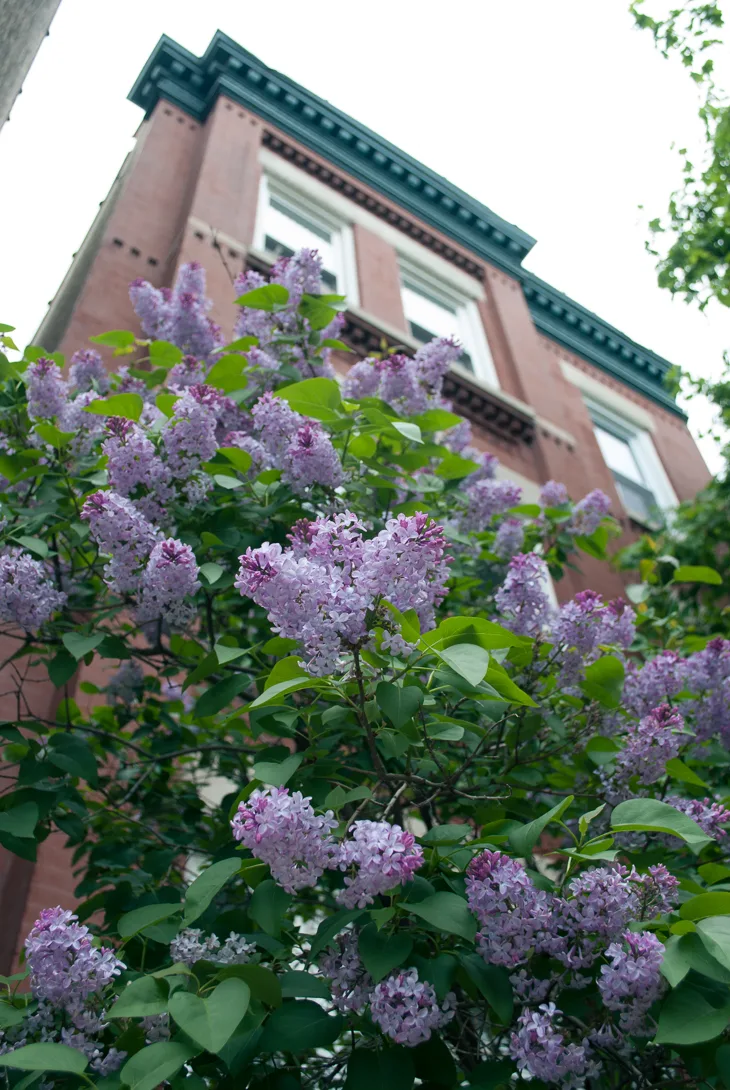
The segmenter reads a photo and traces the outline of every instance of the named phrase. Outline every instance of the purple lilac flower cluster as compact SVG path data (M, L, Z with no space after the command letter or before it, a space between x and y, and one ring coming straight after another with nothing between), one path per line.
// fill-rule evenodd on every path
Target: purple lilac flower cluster
M667 761L678 756L683 742L684 720L677 710L666 704L662 704L628 729L623 748L616 758L615 782L626 785L634 775L642 785L651 785L664 775Z
M372 978L365 969L361 961L358 950L358 934L352 930L340 935L322 959L319 966L321 973L331 981L331 989L334 1005L341 1012L361 1013L369 1001L374 985Z
M325 870L334 867L339 848L330 833L338 825L332 810L320 815L315 814L309 798L304 798L300 792L289 793L287 788L273 787L254 791L248 799L240 804L232 822L233 836L252 852L254 856L269 865L274 880L290 893L314 885Z
M343 384L343 396L354 401L371 396L383 400L399 413L406 416L418 414L432 408L441 407L443 382L450 367L459 357L461 350L460 345L454 339L438 338L419 348L413 357L397 354L378 359L368 358L357 363L349 371Z
M589 1041L584 1038L580 1044L566 1043L565 1032L561 1032L558 1023L562 1013L553 1002L539 1005L538 1010L526 1008L519 1017L517 1032L512 1034L510 1042L510 1054L517 1064L518 1070L527 1072L531 1077L543 1080L546 1084L559 1084L567 1088L584 1086L584 1079L596 1073L596 1068L590 1059L591 1050Z
M63 378L60 368L51 358L40 357L29 365L24 375L27 391L27 411L31 420L45 420L60 417L65 409L68 397L68 384Z
M461 529L465 531L481 531L488 528L495 516L501 515L520 503L522 488L508 480L498 480L479 475L474 481L476 474L466 480L465 491L468 503L461 520Z
M109 377L100 354L93 349L78 351L71 356L69 371L69 382L80 393L96 390L101 396L108 392L110 385Z
M730 820L730 811L721 804L708 798L702 800L694 799L687 799L676 796L668 796L665 801L695 821L706 834L714 839L720 839L728 834L724 827Z
M586 536L592 535L598 527L605 516L609 514L611 506L611 499L598 488L589 493L575 505L569 527L570 531L575 534Z
M377 896L412 880L414 874L424 863L422 848L415 843L414 836L397 825L390 823L359 820L349 829L349 836L341 845L339 860L340 870L348 872L355 868L354 876L347 874L345 878L345 889L336 894L338 902L348 908L363 908L372 903Z
M255 950L255 945L247 942L242 936L235 932L231 932L223 944L216 934L204 936L202 930L195 928L188 928L180 931L170 944L170 957L174 963L181 963L191 967L200 960L206 960L222 965L247 964Z
M416 610L423 631L434 626L434 606L444 597L448 568L443 531L424 514L394 517L374 538L364 539L364 526L354 513L346 512L331 519L321 518L295 525L291 547L285 550L279 545L267 543L240 556L241 566L234 586L267 610L271 624L280 635L299 640L308 659L307 670L321 676L334 672L341 654L365 644L372 638L367 621L383 598L402 611Z
M121 496L134 499L135 506L151 521L155 522L164 518L167 512L167 506L174 497L171 473L158 454L153 443L140 427L131 421L120 417L110 417L106 422L107 437L102 444L102 451L107 457L108 484Z
M608 1009L620 1013L620 1029L627 1033L650 1036L655 1030L647 1026L647 1014L652 1005L660 996L663 991L660 970L664 955L664 946L651 932L634 933L627 930L621 937L621 942L613 942L604 953L610 963L601 967L598 985L604 1004Z
M161 620L172 626L183 627L190 622L195 612L193 597L201 585L198 576L198 568L192 547L173 539L158 542L153 548L143 574L137 618L140 623Z
M209 360L222 341L220 329L208 316L211 304L205 295L206 285L205 271L196 261L180 266L174 287L158 289L139 277L130 284L130 298L145 335L150 338L168 341L198 359Z
M312 807L310 799L297 792L290 794L288 788L272 787L254 791L248 800L241 803L232 822L233 836L270 867L273 878L289 892L313 886L325 870L346 870L345 888L337 894L338 901L348 907L364 907L373 902L378 895L410 881L414 873L423 863L423 854L414 837L399 826L386 822L356 821L349 831L350 835L339 845L330 834L337 824L332 810L318 816Z
M93 946L89 929L78 923L78 917L69 911L57 907L43 910L25 941L26 958L31 977L31 987L34 995L71 1012L79 1012L90 996L101 992L125 967L111 949Z
M562 606L553 622L551 640L560 650L560 667L559 680L562 687L566 689L575 685L588 665L598 657L600 645L612 644L628 650L635 637L635 611L621 598L606 604L598 593L590 590L577 593L573 599Z
M620 1032L631 1032L662 988L658 961L653 947L629 944L629 955L619 956L619 942L626 942L627 926L633 921L653 918L672 909L677 900L678 882L661 864L642 874L619 865L592 868L572 879L565 894L549 894L535 887L521 863L497 851L486 850L474 858L467 869L466 891L469 906L481 925L476 944L485 961L512 969L511 981L525 1004L538 1002L568 985L574 988L586 987L591 978L584 975L601 957L613 958L609 973L605 967L606 986L618 1005L608 1007L621 1013ZM552 1063L570 1063L574 1054L562 1035L553 1033L553 1020L560 1013L551 1007L549 1019L527 1007L512 1042L514 1059L523 1058L525 1067L536 1077L544 1078L539 1057L532 1066L531 1034L543 1028ZM530 975L533 955L553 957L565 968L544 979ZM637 976L643 981L640 990L636 985ZM521 1032L525 1027L531 1028L527 1036Z
M269 283L282 285L288 292L288 302L279 310L272 312L241 306L233 337L255 336L259 344L250 350L248 356L250 364L257 368L264 382L284 364L297 370L303 378L333 375L329 348L320 349L322 342L340 336L345 317L338 313L329 325L316 333L316 344L312 346L310 342L312 332L308 320L296 312L304 294L318 295L321 291L322 259L316 251L303 249L291 257L280 258L273 266L268 280L258 272L250 270L236 278L235 289L242 295ZM297 344L292 344L290 338L297 333L302 334Z
M7 548L0 556L0 621L34 632L50 619L53 614L64 606L68 595L54 587L42 562L33 558L18 548Z
M267 392L253 405L252 414L255 438L234 433L226 441L248 450L254 461L262 468L276 468L281 470L282 478L296 494L303 495L314 484L329 488L338 488L344 478L338 455L328 435L317 422L304 417L290 408L286 401Z
M442 1004L439 1004L433 985L419 980L417 969L411 968L388 977L375 986L370 997L370 1014L373 1021L395 1043L414 1047L430 1039L432 1033L444 1027L454 1017L456 1002L454 993L448 993Z
M550 601L545 589L549 578L547 564L535 553L521 553L511 558L505 580L495 594L495 602L503 623L518 635L537 636L549 621L552 611Z

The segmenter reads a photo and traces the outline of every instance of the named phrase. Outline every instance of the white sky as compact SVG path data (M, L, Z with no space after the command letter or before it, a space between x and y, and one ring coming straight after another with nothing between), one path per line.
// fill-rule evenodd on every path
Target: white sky
M663 212L680 176L678 157L670 145L691 146L699 137L694 90L680 63L662 60L647 33L635 31L624 0L456 0L371 0L328 5L289 0L255 4L241 0L64 0L0 138L0 320L16 325L18 343L28 343L130 146L142 114L125 97L161 33L166 33L199 56L218 27L262 59L353 116L536 237L537 244L525 265L644 345L700 375L719 374L723 349L730 346L729 311L717 306L702 314L657 289L652 258L643 251L647 219ZM689 410L695 435L710 421L706 407ZM718 466L712 443L701 444L713 467Z

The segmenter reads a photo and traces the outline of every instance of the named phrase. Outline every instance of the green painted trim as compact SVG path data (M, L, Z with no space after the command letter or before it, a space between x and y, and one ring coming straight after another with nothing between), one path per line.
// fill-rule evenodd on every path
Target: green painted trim
M521 266L536 240L446 180L348 116L283 75L270 68L219 30L200 59L166 36L161 37L128 96L149 115L161 97L200 121L204 121L219 95L223 93L361 181L484 260L520 280L536 325L544 334L675 414L685 417L662 383L670 363L637 343Z

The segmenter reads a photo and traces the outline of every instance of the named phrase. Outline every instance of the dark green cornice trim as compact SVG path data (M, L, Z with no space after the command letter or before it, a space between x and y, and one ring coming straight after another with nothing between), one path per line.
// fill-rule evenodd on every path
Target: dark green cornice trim
M161 97L200 121L204 121L219 95L224 94L341 169L489 263L521 281L535 324L544 334L675 414L684 416L662 383L671 364L635 342L522 267L522 262L536 240L388 142L282 74L271 69L219 30L200 59L166 36L162 36L128 96L149 115Z

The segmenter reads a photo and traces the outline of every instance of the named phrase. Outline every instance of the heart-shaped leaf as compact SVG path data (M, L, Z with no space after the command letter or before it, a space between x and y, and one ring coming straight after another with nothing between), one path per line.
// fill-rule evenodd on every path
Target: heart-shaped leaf
M170 997L169 1007L170 1015L181 1029L193 1040L209 1052L218 1053L231 1037L247 1011L250 1000L250 989L244 981L236 978L230 978L221 982L210 995L204 998L189 992L177 991Z
M386 682L379 682L376 691L376 700L379 707L397 730L414 716L423 702L424 695L421 689L414 686L402 687Z
M124 1065L120 1073L124 1086L132 1090L154 1090L162 1084L172 1078L194 1054L194 1050L181 1042L165 1041L152 1044L135 1053Z
M358 946L361 957L366 969L377 983L385 977L394 969L403 964L411 953L413 946L413 940L405 935L387 935L377 929L374 924L370 924L362 930L359 937Z

